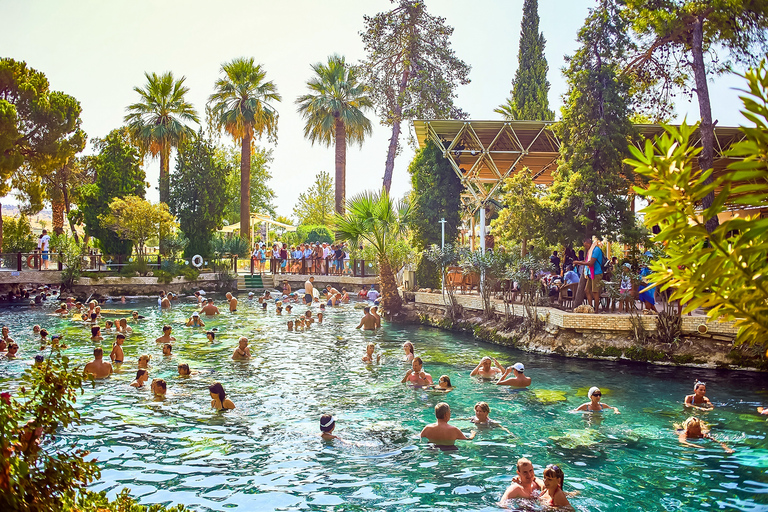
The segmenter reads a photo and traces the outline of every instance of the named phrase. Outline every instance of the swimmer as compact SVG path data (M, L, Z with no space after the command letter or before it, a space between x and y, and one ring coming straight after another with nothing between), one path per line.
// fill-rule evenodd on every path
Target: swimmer
M543 472L544 492L539 496L539 500L550 507L571 507L568 501L565 493L562 488L564 481L564 472L556 465L548 465Z
M357 329L363 328L363 330L376 330L376 318L370 314L370 307L366 306L364 309L364 315L361 320L359 324L356 328Z
M127 334L133 332L133 330L127 323L127 319L123 318L122 318L118 320L117 325L117 331L120 332Z
M209 387L209 392L212 399L211 401L211 405L214 409L218 410L235 409L235 405L230 399L226 398L226 393L221 383L216 382Z
M531 383L532 379L524 375L525 369L523 363L518 362L506 369L496 384L499 385L507 385L520 388L528 387ZM511 372L514 377L507 378Z
M45 359L44 356L38 354L38 355L35 356L34 361L34 366L39 367L41 366Z
M53 335L51 339L51 342L52 346L60 349L64 349L68 348L68 345L61 343L60 342L63 337L63 335Z
M289 320L287 323L287 328L288 332L293 332L294 330L294 322L293 320Z
M101 335L100 328L99 326L95 326L91 327L91 341L101 341L104 339Z
M168 357L172 355L172 345L169 343L165 343L162 350L163 352L163 356L164 356Z
M139 357L138 362L138 368L142 368L144 369L148 368L151 357L150 355L144 354Z
M296 319L294 324L295 328L296 331L300 330L304 331L304 317L301 317L301 316Z
M139 315L138 311L132 311L132 318L134 322L138 322L140 320L146 318L142 315Z
M10 337L9 333L9 329L7 326L3 326L1 331L2 335L2 339L7 343L11 343L15 341Z
M41 340L40 340L43 347L43 349L48 342L47 336L48 338L48 331L45 329L41 329L40 334Z
M164 325L162 329L163 333L162 336L158 337L156 340L157 343L169 343L172 341L176 341L175 337L171 336L172 328L170 325Z
M56 314L61 314L66 315L68 312L68 308L66 303L61 303L59 307L53 312Z
M112 350L110 354L110 358L113 363L119 364L123 363L124 359L124 352L122 346L125 340L125 335L121 333L118 333L114 342Z
M431 389L434 391L447 393L453 390L455 388L451 384L450 378L446 375L443 375L438 379L438 383Z
M0 352L4 352L7 350L8 344L5 339L1 338L0 339Z
M94 356L94 361L87 363L84 368L84 373L92 375L96 379L101 379L109 377L113 372L112 365L103 361L103 351L101 347L96 347L93 352Z
M332 434L335 428L335 420L332 415L328 414L323 414L320 419L320 437L325 441L337 440L342 441L342 439Z
M378 307L373 305L370 309L370 314L375 318L376 322L376 329L382 328L381 327L381 318L378 312Z
M130 383L130 387L131 386L135 388L139 388L143 387L148 380L149 376L147 369L137 369L136 377L134 381Z
M196 311L191 314L193 315L187 320L187 321L185 325L191 327L204 327L205 325L197 311Z
M375 344L373 343L368 343L366 350L366 355L362 356L362 361L366 363L371 364L374 362L374 358ZM380 364L380 354L375 355L376 364Z
M768 408L762 407L757 407L757 412L762 415L768 415Z
M477 431L472 431L467 438L462 431L456 427L448 424L451 414L449 404L441 402L435 406L435 411L436 423L425 426L420 433L420 438L425 438L431 443L437 447L443 449L455 449L455 440L472 440L476 435Z
M715 439L711 436L709 427L697 417L690 417L681 425L675 425L678 436L679 442L684 445L696 448L700 448L695 444L691 443L686 439L693 438L698 438L711 440L717 442L724 449L726 453L733 453L733 449L729 448L726 444Z
M340 300L343 303L349 303L350 299L347 289L343 287L341 291L341 295Z
M538 497L544 487L544 482L535 477L534 469L530 460L526 458L520 458L517 462L517 477L513 478L511 485L505 491L499 502L499 507L505 507L507 500L517 498L529 499Z
M684 404L686 407L690 407L702 410L709 410L715 407L705 395L706 391L706 383L696 380L694 384L694 394L685 396Z
M191 375L191 371L189 366L187 363L183 363L178 365L177 369L180 377L187 377Z
M324 317L323 312L318 312L317 315L317 322L322 325Z
M111 320L106 320L105 325L105 331L111 331L114 325L114 322Z
M305 324L308 325L309 325L314 322L314 319L313 319L311 310L307 310L305 313Z
M511 432L500 424L500 423L489 418L490 408L486 402L482 401L474 405L475 416L467 420L479 427L493 428L497 427L500 428L506 432L511 434Z
M236 312L237 309L238 299L233 296L231 292L227 292L226 297L227 300L229 305L229 311L232 313Z
M18 344L14 342L14 343L9 344L8 347L6 354L6 358L10 359L14 359L17 355L19 348Z
M610 406L601 402L602 393L598 387L591 387L588 392L588 398L592 401L582 404L571 412L579 412L583 411L594 412L601 412L605 409L612 409L615 414L620 414L618 408Z
M233 360L242 360L247 359L251 357L250 351L248 347L248 339L245 337L241 337L239 340L239 346L235 350L232 357Z
M207 304L202 308L201 312L207 316L213 316L220 313L219 309L213 304L213 298L207 298Z
M413 343L409 341L407 341L403 344L403 348L405 353L405 361L410 363L411 362L412 362L415 356Z
M471 378L477 376L486 379L490 379L500 374L504 374L504 369L495 358L484 356L476 367L470 374ZM493 361L496 365L496 367L490 366Z
M423 363L421 357L415 357L412 363L412 369L407 371L401 383L409 382L411 385L423 387L433 385L433 380L430 374L423 371Z
M206 332L206 334L207 340L211 343L215 343L215 332L210 330Z
M310 276L304 284L305 293L304 296L304 302L307 306L312 303L314 288L313 284L314 280L314 276Z
M150 386L152 393L158 398L165 398L167 391L167 385L164 379L157 378L159 379L153 379L153 380Z
M285 307L285 309L286 313L291 314L293 306L291 304L287 304Z

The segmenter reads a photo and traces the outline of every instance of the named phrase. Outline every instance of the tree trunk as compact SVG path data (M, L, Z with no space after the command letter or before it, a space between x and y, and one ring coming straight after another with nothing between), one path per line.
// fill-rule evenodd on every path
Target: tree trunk
M240 236L248 239L250 248L250 186L251 162L251 134L247 131L242 141L241 160L241 179L240 210Z
M402 306L402 299L399 294L395 277L391 267L386 257L380 257L379 260L381 287L382 291L383 309L390 317L399 312Z
M714 134L710 100L708 90L706 71L703 55L703 18L697 17L693 24L693 38L692 51L693 69L700 112L701 123L699 128L701 136L702 148L698 161L700 169L704 171L713 168L714 150ZM710 233L719 226L717 215L706 220L706 229ZM702 204L705 209L710 207L714 200L714 191L704 197ZM708 186L714 180L711 175L705 182Z
M401 127L402 107L402 98L408 85L409 71L407 67L403 72L398 93L393 119L393 128L388 151L385 167L385 172L383 182L383 188L389 193L390 191L394 167L394 162L396 155Z
M58 200L56 201L52 201L51 205L52 207L52 224L54 233L61 236L64 232L64 207L63 200Z
M582 304L586 294L585 289L587 279L584 274L581 274L576 293L574 299L573 306L574 308Z
M345 190L346 168L346 128L343 122L337 118L335 122L335 210L338 214L343 215L345 211Z
M521 257L525 257L527 254L527 239L523 238L521 245Z
M160 202L168 204L169 200L169 159L170 147L165 147L161 149L160 156L160 165L159 188L159 196Z
M73 237L76 243L79 243L79 236L76 230L76 228L70 214L71 210L68 192L65 187L63 191L64 201L64 207L66 211L67 217Z
M3 239L3 231L2 210L2 204L0 204L0 253L2 253Z

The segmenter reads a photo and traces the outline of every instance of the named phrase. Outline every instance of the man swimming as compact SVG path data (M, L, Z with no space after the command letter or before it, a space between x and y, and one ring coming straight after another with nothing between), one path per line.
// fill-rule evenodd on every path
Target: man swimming
M523 363L517 362L506 370L496 384L499 385L507 385L520 388L527 387L531 384L532 379L524 375L524 371L525 369ZM511 372L515 375L511 378L507 378Z
M250 351L248 347L248 339L245 337L241 337L239 340L239 346L235 350L232 357L233 360L242 360L247 359L251 357Z
M310 276L308 280L304 283L305 293L304 298L304 302L308 305L312 303L313 299L314 285L313 287L314 277Z
M370 314L370 307L365 306L364 311L364 315L361 320L359 324L356 328L357 329L363 328L363 330L376 330L376 318Z
M543 481L535 477L533 465L529 459L525 458L520 458L517 462L517 476L506 490L501 498L499 502L499 506L503 507L507 500L515 498L524 498L526 499L537 498L544 486Z
M474 370L470 374L471 377L480 377L486 379L491 379L499 375L504 373L504 368L500 365L496 359L488 356L484 356ZM496 365L496 367L490 366L493 361Z
M408 370L401 382L402 384L407 382L414 386L424 387L433 385L433 380L430 374L423 371L423 363L421 357L414 357L412 364L412 369Z
M213 299L208 297L207 304L202 308L201 312L208 316L213 316L220 313L219 309L213 304Z
M157 343L169 343L172 341L176 341L175 337L171 336L172 328L170 325L165 325L163 328L163 332L162 336L158 337L156 340Z
M113 372L112 365L103 361L103 351L101 347L96 347L93 352L94 356L94 361L87 363L84 368L84 373L93 375L94 379L103 379L109 377Z
M440 402L435 407L435 411L436 423L425 426L420 433L420 438L425 438L431 443L440 449L447 450L455 449L455 440L473 440L477 432L473 430L468 438L459 428L448 424L451 416L450 406L446 403Z
M231 313L236 312L237 308L238 300L237 298L233 296L231 292L227 292L226 297L229 305L229 309Z

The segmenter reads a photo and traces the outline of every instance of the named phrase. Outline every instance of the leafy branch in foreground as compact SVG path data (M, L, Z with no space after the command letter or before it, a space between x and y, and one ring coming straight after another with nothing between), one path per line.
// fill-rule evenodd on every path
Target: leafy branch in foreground
M685 303L685 312L706 307L710 319L733 320L738 328L737 343L764 344L768 337L768 238L768 218L760 218L759 209L768 206L768 71L764 60L759 67L746 73L749 88L748 95L742 97L745 107L744 115L755 127L741 127L746 139L733 145L727 154L741 159L729 165L728 170L708 183L708 178L713 177L713 170L700 170L692 165L701 150L690 140L695 128L684 124L680 128L666 127L666 132L653 143L647 140L644 153L631 147L635 160L626 160L639 174L649 178L647 188L635 187L636 192L650 200L651 204L644 210L646 226L658 225L661 230L653 240L666 244L666 257L651 262L652 275L648 278L650 282L673 290L671 297ZM735 214L708 234L705 220L731 209L748 211L745 215ZM699 208L706 194L715 193L713 204L702 212Z

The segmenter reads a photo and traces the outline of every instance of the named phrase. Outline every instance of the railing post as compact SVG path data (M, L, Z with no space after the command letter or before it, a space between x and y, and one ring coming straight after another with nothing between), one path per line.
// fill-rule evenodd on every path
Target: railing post
M161 267L161 256L162 255L158 254L157 259L157 265L158 271Z
M361 271L361 277L365 277L366 268L365 261L366 260L362 260Z
M22 254L23 253L19 252L17 254L17 271L19 271L19 273L22 269Z
M61 271L63 270L63 251L60 251L59 253L58 266L58 270Z

